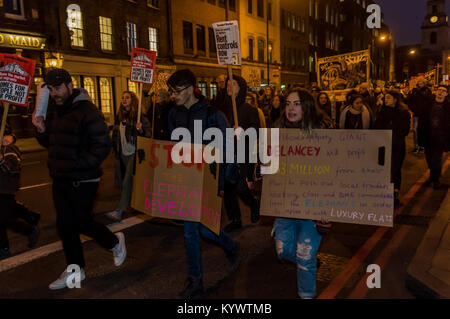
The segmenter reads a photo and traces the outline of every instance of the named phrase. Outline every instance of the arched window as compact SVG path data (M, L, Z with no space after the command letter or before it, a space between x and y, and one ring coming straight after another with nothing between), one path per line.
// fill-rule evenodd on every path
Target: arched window
M432 32L430 36L430 44L436 44L437 42L437 34L436 32Z

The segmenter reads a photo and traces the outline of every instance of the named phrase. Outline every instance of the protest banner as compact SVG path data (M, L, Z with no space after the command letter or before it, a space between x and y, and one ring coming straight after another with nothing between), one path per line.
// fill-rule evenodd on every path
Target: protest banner
M222 202L218 194L218 182L215 175L211 172L209 165L204 163L176 164L172 162L171 151L176 142L169 142L140 137L138 137L137 146L137 153L136 170L133 183L132 203L131 205L134 209L154 217L187 221L199 222L218 235L220 228Z
M27 107L29 92L34 74L36 61L11 54L0 54L0 101L5 102L3 116L0 131L0 146L3 139L6 122L10 104Z
M14 105L27 107L28 95L34 74L36 61L11 54L0 54L0 100Z
M232 65L241 65L241 57L240 42L238 21L232 20L234 21L229 21L214 23L212 24L214 32L218 62L219 65L227 65L229 79L232 79ZM236 93L232 89L232 95L233 113L235 126L238 126L238 120L236 103L235 98Z
M346 93L352 89L357 88L360 84L365 83L370 81L370 69L369 65L370 55L369 50L365 50L341 55L326 57L317 59L317 63L318 83L320 88L330 94L330 91L335 91L337 101L344 101Z
M390 181L392 132L387 130L314 130L311 136L304 135L303 131L288 129L280 129L280 146L272 150L269 145L270 152L279 155L279 169L276 174L264 176L261 200L261 215L288 218L320 220L324 219L336 222L393 227L393 215L394 207L393 198L394 188Z
M143 84L152 84L154 80L154 72L156 65L156 52L141 48L134 47L132 51L131 63L130 76L130 81L133 82L139 83L139 96L138 117L137 122L140 123L141 114L142 110L142 88Z

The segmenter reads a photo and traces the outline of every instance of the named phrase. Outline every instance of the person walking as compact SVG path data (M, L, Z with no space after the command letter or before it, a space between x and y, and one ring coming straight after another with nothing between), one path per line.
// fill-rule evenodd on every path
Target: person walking
M401 170L406 152L406 148L405 137L409 134L410 126L410 114L408 108L401 101L401 96L399 93L392 91L388 91L383 98L383 105L374 124L374 129L385 130L392 130L392 145L391 168L391 180L394 184L394 206L396 209L400 206L399 193L402 179Z
M112 139L115 158L115 179L117 182L121 181L122 191L120 201L118 207L113 211L107 214L107 216L117 222L121 222L123 213L128 207L131 200L133 184L133 173L135 161L137 136L151 137L151 130L150 123L145 116L141 116L141 122L137 122L139 101L135 93L128 91L124 91L122 95L122 100L118 112L113 130Z
M196 79L193 73L188 68L174 72L167 81L170 93L174 99L176 105L171 111L169 115L169 132L181 127L189 130L192 136L194 136L194 124L196 120L202 121L202 135L208 127L208 123L220 129L224 137L228 126L226 118L220 111L208 105L205 98L200 95L195 95ZM200 236L200 231L204 237L217 243L223 248L230 263L232 272L238 267L240 262L239 251L239 244L232 239L226 232L222 231L217 235L201 224L197 222L192 222L184 221L184 229L185 245L189 267L189 273L185 288L180 292L179 297L183 299L190 299L204 295L203 280L203 274L201 257ZM218 193L223 194L223 182L224 177L223 170L219 169L219 188ZM203 141L204 145L208 141Z
M443 152L446 152L450 150L450 104L448 100L448 87L444 85L440 85L437 90L435 98L432 104L427 108L423 110L420 114L418 126L418 140L419 146L424 147L426 159L430 172L430 177L427 184L432 184L434 189L439 189L441 186L440 179L442 167L442 160Z
M303 299L310 299L316 297L317 254L323 235L327 233L332 226L327 220L317 221L303 219L283 218L276 218L273 228L272 233L275 237L275 245L278 258L290 261L297 265L297 287L299 297ZM318 112L314 98L308 91L298 88L294 88L288 92L286 102L286 109L282 117L273 127L294 130L311 135L313 129L326 129L333 128L333 124L329 118L323 112Z
M371 129L373 119L372 118L371 113L368 108L364 105L362 96L358 94L353 94L349 98L350 105L345 108L341 113L340 118L340 129Z
M249 163L250 153L254 146L246 144L245 163L237 163L238 175L235 182L225 178L225 188L224 201L228 217L231 221L224 229L229 232L242 228L241 212L239 204L238 197L251 209L251 222L256 223L259 219L259 200L254 197L251 191L254 185L254 175L255 163ZM241 76L233 75L233 81L227 79L226 86L228 95L224 102L219 108L225 115L232 127L237 128L233 114L232 97L232 90L234 90L237 110L238 124L244 131L250 128L254 128L258 132L260 125L258 111L248 103L244 103L248 88L246 82Z
M113 234L105 225L95 222L92 211L102 171L100 166L111 150L111 140L104 117L97 107L92 103L87 94L79 89L74 89L70 74L65 69L52 69L45 75L45 82L50 92L50 101L46 120L42 117L35 117L33 122L37 130L37 139L40 144L48 149L48 164L50 175L53 180L52 193L57 215L57 229L63 245L67 266L75 265L79 267L81 280L85 279L85 262L80 234L90 236L103 247L112 251L115 265L120 267L126 258L125 239L123 233ZM67 279L70 274L66 268L58 278L48 286L51 290L67 288Z

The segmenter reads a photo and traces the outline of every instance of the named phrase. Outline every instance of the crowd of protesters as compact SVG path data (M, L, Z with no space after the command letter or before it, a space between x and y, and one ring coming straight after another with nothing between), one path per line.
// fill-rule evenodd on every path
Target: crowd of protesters
M450 150L450 107L447 87L442 84L431 90L424 79L420 79L416 88L411 91L406 87L373 88L364 83L337 101L335 93L322 92L316 85L309 90L296 87L283 91L277 91L270 86L255 92L251 91L242 77L234 75L231 80L224 75L218 78L219 90L214 98L209 100L198 91L195 75L188 69L176 71L167 81L168 90L157 91L153 102L139 120L137 115L138 97L131 91L124 91L111 138L103 118L84 90L74 88L70 76L65 70L57 69L48 73L45 81L50 90L51 99L47 119L35 118L33 122L37 129L38 142L49 149L49 168L53 183L53 196L57 214L58 231L63 243L67 264L85 265L79 234L86 234L92 237L103 247L112 251L115 265L120 266L126 258L125 238L121 232L115 235L104 226L93 221L92 208L101 174L100 166L112 148L115 156L116 170L115 184L122 188L120 203L108 216L116 221L121 221L123 213L130 205L137 136L153 137L162 140L170 140L173 129L183 127L193 131L194 120L202 120L204 130L213 126L224 132L229 127L248 129L261 127L295 129L311 135L313 129L375 129L392 131L392 158L391 179L395 187L394 199L395 209L400 206L401 170L406 153L405 139L412 125L416 155L424 152L431 172L429 182L435 189L439 189L443 152ZM183 222L188 265L188 277L186 286L180 294L180 298L192 298L204 295L200 242L200 234L223 247L232 271L239 266L240 259L239 244L228 234L242 228L241 214L238 197L251 209L251 222L258 223L260 202L254 192L255 181L261 178L254 163L235 164L219 169L219 195L223 198L229 222L217 236L198 222ZM319 221L276 218L273 228L277 257L297 263L298 295L302 298L314 298L316 294L317 255L323 235L327 233L332 224L325 220ZM0 200L8 212L0 214L0 259L9 256L6 228L18 228L28 236L30 247L35 246L39 232L36 217L27 224L14 215L14 195L18 189L18 177L20 173L20 151L15 147L12 134L7 132L0 155L0 173L3 181L11 181L0 185ZM50 289L65 288L68 274L65 270L56 281L50 284ZM238 123L234 123L233 96L236 102ZM82 271L82 280L86 277Z

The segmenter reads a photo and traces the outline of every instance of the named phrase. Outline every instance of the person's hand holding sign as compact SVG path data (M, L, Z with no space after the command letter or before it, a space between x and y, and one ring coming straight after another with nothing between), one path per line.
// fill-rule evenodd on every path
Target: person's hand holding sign
M3 137L3 141L2 145L5 146L7 146L13 143L14 141L14 137L10 135L5 136Z
M46 129L45 123L44 120L45 119L41 116L36 116L38 117L33 116L32 118L32 122L33 124L36 128L39 134L40 133L44 133Z
M143 127L142 122L138 122L136 125L137 132L138 131L141 135L143 132Z

